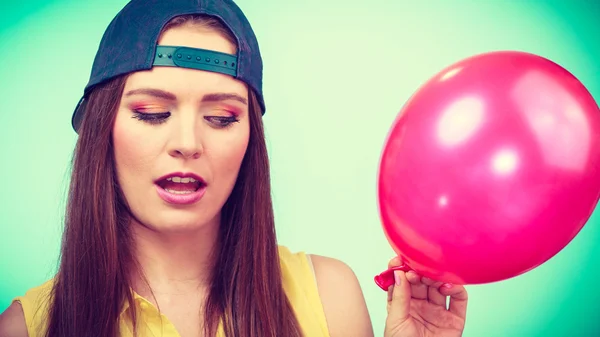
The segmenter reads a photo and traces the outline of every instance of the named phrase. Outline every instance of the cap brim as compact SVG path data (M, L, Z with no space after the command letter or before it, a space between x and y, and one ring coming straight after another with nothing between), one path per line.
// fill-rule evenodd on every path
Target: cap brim
M77 133L82 121L84 115L85 105L86 101L85 96L82 96L77 105L72 116L71 124L75 132Z

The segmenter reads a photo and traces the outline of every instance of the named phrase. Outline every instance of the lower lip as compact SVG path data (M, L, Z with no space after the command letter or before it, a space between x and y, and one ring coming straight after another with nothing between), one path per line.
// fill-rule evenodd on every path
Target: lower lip
M196 191L191 193L181 194L177 194L171 193L167 191L161 187L157 185L155 185L159 196L166 202L171 204L182 205L187 205L195 203L199 201L203 196L206 190L206 186L205 185Z

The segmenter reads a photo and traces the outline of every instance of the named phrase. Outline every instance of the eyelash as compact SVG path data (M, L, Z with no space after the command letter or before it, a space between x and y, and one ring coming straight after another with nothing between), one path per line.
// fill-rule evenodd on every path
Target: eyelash
M152 125L158 125L164 123L171 114L170 112L156 113L145 113L138 111L133 110L134 115L133 118L134 118ZM205 119L206 120L218 128L225 128L230 126L234 123L240 120L235 116L223 117L225 116L206 116Z
M170 112L158 113L144 113L137 111L133 110L134 115L133 118L135 118L141 121L154 125L163 124L166 120L171 114Z

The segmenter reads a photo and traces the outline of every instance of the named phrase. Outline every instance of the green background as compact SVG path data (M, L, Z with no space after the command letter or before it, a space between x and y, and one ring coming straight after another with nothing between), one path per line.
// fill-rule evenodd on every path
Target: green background
M377 0L363 1L325 1L237 0L254 26L265 60L264 88L268 111L265 120L272 165L275 211L280 242L293 249L335 257L348 263L358 275L365 294L377 337L383 334L386 294L376 287L371 278L383 270L393 255L380 227L375 189L378 160L388 127L405 101L425 80L449 64L476 53L504 49L520 50L540 54L566 67L585 84L595 97L600 98L600 6L597 1L422 1ZM31 0L23 3L3 1L0 7L1 62L0 141L4 187L0 207L0 311L8 306L12 298L50 278L56 269L70 156L76 139L69 119L86 83L96 49L105 28L126 0ZM597 286L600 230L600 216L597 211L584 229L562 252L540 267L524 275L498 283L468 287L470 298L467 326L464 336L600 336L600 293Z

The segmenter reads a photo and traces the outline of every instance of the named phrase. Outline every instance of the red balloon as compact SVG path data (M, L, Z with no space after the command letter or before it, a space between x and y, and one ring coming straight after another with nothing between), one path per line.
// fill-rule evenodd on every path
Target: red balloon
M400 269L411 269L429 278L456 284L479 284L500 281L525 273L547 261L559 252L578 234L594 211L600 195L600 112L597 104L582 83L566 70L552 61L533 54L511 51L503 51L476 55L452 65L430 79L414 94L400 112L390 130L381 157L378 186L379 208L385 234L392 247L405 263ZM393 282L393 274L389 270L376 277L377 284L385 291Z

